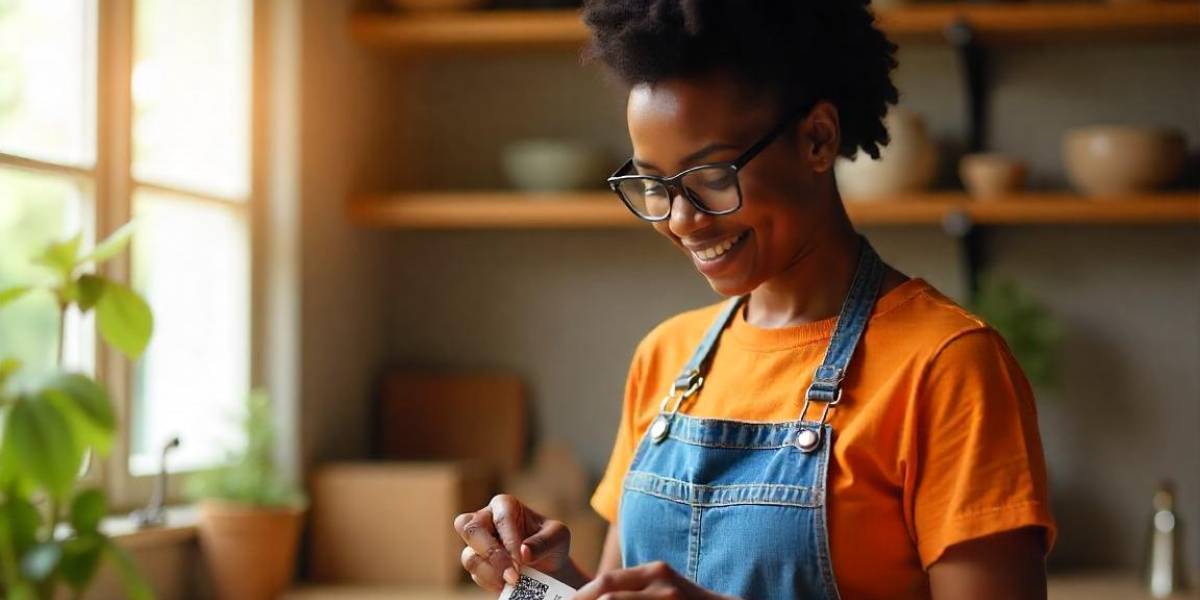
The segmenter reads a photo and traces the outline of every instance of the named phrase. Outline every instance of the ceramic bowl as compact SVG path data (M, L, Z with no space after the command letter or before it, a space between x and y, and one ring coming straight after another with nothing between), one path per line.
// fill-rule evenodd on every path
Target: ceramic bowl
M860 151L855 159L838 158L835 168L839 191L849 201L885 201L894 199L905 193L927 189L936 177L938 162L938 147L928 134L923 117L914 112L894 107L884 119L892 141L880 150L880 158L876 161Z
M1072 129L1064 135L1062 149L1066 175L1072 186L1086 195L1100 198L1163 188L1175 182L1182 172L1186 157L1185 141L1181 133L1173 129L1135 126L1111 126L1104 125Z
M976 153L964 155L959 161L959 174L970 197L977 200L996 200L1010 195L1023 189L1027 178L1027 169L1022 161L1006 155L991 153Z
M569 140L539 139L529 139L508 144L502 151L503 168L511 184L519 190L536 192L567 191L604 188L605 180L613 168L613 161L603 149L589 143Z

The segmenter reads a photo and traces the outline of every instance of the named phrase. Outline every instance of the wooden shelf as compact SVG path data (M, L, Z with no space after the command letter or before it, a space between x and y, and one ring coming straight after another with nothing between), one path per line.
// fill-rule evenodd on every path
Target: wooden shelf
M1076 2L920 3L878 11L881 26L895 42L925 42L941 40L947 27L960 19L970 24L983 44L1063 42L1061 41L1200 39L1200 2L1174 0L1127 5ZM574 10L521 11L517 10L487 10L412 16L399 13L361 13L350 19L350 36L361 44L376 49L406 53L557 48L578 48L587 39L587 31Z
M369 227L403 229L589 229L645 227L644 223L637 219L608 192L557 194L527 194L515 192L421 192L354 197L347 205L348 218L355 224ZM1162 224L1168 223L1200 224L1200 192L1154 194L1106 200L1085 200L1066 192L1027 193L997 201L981 202L971 201L963 193L943 192L897 196L884 201L847 200L846 205L852 220L861 225L937 225L954 215L966 215L972 223L984 225L1059 224Z
M1109 40L1137 40L1156 41L1170 39L1198 40L1200 32L1200 2L1188 1L1147 2L1142 4L1116 5L1099 2L1030 2L916 4L878 13L881 26L896 41L941 41L947 27L961 19L972 26L981 44L1046 43Z

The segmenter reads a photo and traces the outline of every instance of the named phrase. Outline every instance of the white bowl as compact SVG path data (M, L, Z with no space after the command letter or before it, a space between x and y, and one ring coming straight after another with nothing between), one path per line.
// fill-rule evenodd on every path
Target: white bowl
M528 139L509 144L501 151L504 170L511 184L521 190L538 192L600 189L604 187L606 178L613 168L613 163L607 152L601 147L585 142L569 140L539 139Z

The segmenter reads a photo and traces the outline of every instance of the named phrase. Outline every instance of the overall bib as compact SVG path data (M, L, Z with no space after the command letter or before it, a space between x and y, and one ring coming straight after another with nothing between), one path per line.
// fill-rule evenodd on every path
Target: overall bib
M837 600L839 596L831 565L826 514L828 461L835 433L827 422L830 410L841 399L841 382L877 298L885 267L864 238L858 267L823 360L805 394L805 402L796 422L766 423L697 418L680 413L680 405L700 389L715 344L745 297L729 301L662 402L659 414L639 444L623 484L619 515L623 565L629 567L660 559L705 589L749 600ZM811 404L823 404L818 421L804 421Z

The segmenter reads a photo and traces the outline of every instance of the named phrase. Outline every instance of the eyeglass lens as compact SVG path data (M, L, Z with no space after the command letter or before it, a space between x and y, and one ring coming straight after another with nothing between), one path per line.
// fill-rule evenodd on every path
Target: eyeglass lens
M735 169L729 166L713 166L697 169L686 173L679 180L679 184L683 189L683 193L702 211L719 214L736 210L740 205L740 192ZM672 200L671 190L661 180L640 177L622 180L618 184L618 190L635 211L645 218L659 219L669 214Z

